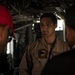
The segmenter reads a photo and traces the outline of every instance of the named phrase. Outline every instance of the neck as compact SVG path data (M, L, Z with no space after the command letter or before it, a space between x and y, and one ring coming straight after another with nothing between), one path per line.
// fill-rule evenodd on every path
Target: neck
M52 44L56 37L56 35L50 37L46 37L45 39L48 44Z

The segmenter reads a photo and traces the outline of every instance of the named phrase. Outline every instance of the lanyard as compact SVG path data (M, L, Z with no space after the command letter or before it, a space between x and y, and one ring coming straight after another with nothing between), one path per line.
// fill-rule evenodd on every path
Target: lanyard
M48 59L49 60L53 49L55 45L56 41L57 36L56 38L55 36L55 39L51 45L51 46Z

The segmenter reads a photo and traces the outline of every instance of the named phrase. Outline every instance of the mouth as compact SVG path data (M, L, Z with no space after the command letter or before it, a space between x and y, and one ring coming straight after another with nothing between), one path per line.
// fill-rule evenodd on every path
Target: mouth
M48 32L47 31L43 31L42 34L46 35Z
M45 33L42 33L43 36L47 36L49 34Z

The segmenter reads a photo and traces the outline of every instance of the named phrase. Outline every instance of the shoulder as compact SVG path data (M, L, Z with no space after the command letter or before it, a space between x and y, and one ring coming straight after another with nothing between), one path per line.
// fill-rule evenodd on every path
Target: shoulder
M66 41L62 40L61 38L57 37L57 42L60 46L61 45L65 47L68 47L69 49L69 47Z
M65 44L66 42L60 38L58 37L57 36L57 41L60 43Z
M66 60L64 61L69 60L73 58L75 59L75 49L71 49L71 50L65 52L53 57L51 60L52 61L59 62L63 62L64 60Z
M41 38L39 39L38 39L28 44L30 45L27 46L34 46L38 44L42 43L43 39Z
M26 48L28 50L33 50L35 47L37 49L39 45L40 47L43 43L43 39L41 38L39 39L38 39L28 44Z

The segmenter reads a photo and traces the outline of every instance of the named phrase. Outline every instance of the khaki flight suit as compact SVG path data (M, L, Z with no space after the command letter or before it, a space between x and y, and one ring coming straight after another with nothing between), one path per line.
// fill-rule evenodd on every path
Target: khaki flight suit
M44 67L46 63L49 56L49 52L50 52L51 45L47 44L45 40L43 39L45 38L42 38L38 40L28 45L28 46L25 50L25 52L22 59L20 64L19 67L19 75L40 75L42 70ZM54 56L69 50L69 48L67 44L59 38L57 36L56 41L56 42L51 54L50 58L52 58Z

